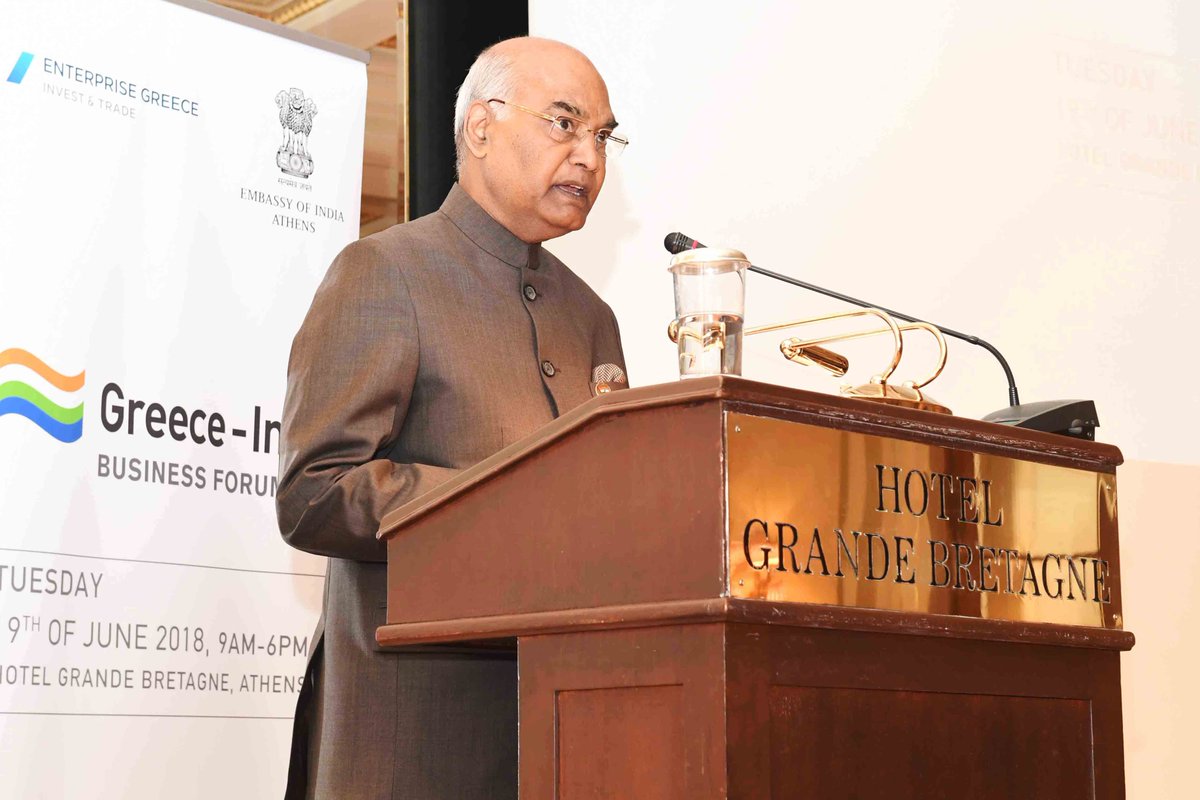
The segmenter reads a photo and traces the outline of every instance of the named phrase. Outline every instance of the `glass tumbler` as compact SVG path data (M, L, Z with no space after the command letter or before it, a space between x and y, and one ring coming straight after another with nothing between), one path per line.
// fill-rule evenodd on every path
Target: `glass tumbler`
M671 335L677 344L680 378L687 378L711 375L741 375L742 334L744 313L745 273L750 264L743 253L733 249L697 248L674 255L669 268L673 275L676 319L671 324Z

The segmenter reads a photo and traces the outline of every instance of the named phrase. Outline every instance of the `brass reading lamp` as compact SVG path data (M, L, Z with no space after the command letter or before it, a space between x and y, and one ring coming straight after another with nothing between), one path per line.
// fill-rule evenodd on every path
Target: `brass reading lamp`
M849 367L849 359L822 346L835 342L853 340L891 333L893 340L893 357L884 371L873 376L868 383L857 386L843 385L841 392L845 396L950 415L951 410L921 390L938 377L945 368L948 352L944 337L937 327L925 322L917 322L898 325L891 315L879 309L872 308L829 314L822 316L748 328L743 332L748 336L819 323L836 319L874 315L885 321L887 328L855 331L802 340L794 337L783 340L780 344L780 349L785 358L794 363L819 366L838 378L845 375ZM939 351L937 364L932 374L920 381L906 381L898 385L889 381L901 362L904 350L903 333L918 330L926 332L935 338Z

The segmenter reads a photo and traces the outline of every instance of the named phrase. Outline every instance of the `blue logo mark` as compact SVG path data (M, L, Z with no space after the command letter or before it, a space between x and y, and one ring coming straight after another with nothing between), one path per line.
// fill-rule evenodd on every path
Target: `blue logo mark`
M33 59L33 54L26 52L22 52L7 79L10 83L20 84L22 81Z

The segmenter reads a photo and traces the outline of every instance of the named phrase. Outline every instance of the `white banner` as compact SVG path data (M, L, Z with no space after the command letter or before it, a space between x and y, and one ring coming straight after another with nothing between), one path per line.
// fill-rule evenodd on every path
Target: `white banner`
M358 232L366 73L359 61L179 5L149 0L31 2L0 8L0 773L6 798L270 797L282 794L293 710L320 601L324 562L288 549L279 538L274 513L279 422L289 342L329 261Z

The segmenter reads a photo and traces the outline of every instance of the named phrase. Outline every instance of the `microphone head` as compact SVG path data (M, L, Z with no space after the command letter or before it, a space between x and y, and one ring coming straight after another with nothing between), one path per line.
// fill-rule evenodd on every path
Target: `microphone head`
M688 250L703 247L699 242L679 232L672 232L665 237L664 242L664 246L669 253L676 254Z

